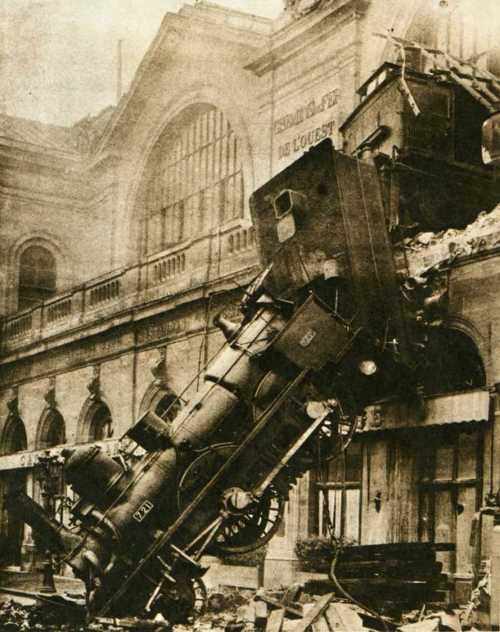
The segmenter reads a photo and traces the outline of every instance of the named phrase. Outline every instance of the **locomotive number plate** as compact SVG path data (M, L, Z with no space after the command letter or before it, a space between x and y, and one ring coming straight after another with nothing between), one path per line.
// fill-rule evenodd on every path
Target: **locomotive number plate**
M145 500L138 510L134 511L133 517L137 522L141 523L153 508L155 506L149 500Z
M308 329L307 331L301 339L299 343L301 347L305 348L309 346L314 338L316 337L317 332L313 329Z

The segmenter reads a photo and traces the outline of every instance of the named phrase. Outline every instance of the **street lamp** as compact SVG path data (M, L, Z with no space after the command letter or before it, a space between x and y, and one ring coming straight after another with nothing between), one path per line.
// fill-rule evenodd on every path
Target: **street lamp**
M50 519L56 519L56 500L61 497L60 493L62 474L62 462L58 455L51 455L48 451L45 454L38 457L37 464L39 479L41 488L42 504ZM43 583L41 588L41 592L50 593L55 593L54 571L53 556L49 549L45 548L45 559L43 565ZM59 520L62 521L62 515Z

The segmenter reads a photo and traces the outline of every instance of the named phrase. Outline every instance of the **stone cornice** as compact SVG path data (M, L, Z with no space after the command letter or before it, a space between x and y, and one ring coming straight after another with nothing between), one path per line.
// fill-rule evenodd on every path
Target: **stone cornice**
M263 55L259 57L246 66L246 69L260 77L292 59L300 53L331 34L342 23L363 13L368 5L367 0L334 0L322 8L312 11L304 17L289 23L274 35L272 48Z
M262 18L255 17L244 13L214 6L202 1L198 7L186 7L177 14L167 12L156 36L142 60L133 79L129 90L122 98L111 118L92 159L93 163L99 162L101 152L105 151L112 136L134 101L138 98L141 91L141 86L145 80L151 81L155 74L150 70L154 67L158 71L162 71L166 64L172 64L172 57L169 53L175 54L182 45L183 40L192 41L193 37L202 36L213 41L219 39L225 43L248 48L250 53L267 43L270 35L272 21ZM243 26L236 27L229 22L209 18L210 12L245 19L248 23L263 24L269 25L269 35ZM244 34L249 35L245 40Z

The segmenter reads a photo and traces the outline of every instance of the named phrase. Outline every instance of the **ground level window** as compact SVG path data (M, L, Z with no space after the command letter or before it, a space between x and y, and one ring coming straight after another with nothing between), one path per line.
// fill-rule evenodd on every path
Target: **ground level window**
M317 492L318 523L318 535L329 536L329 523L333 528L333 532L336 537L343 537L349 541L359 542L360 534L361 493L362 471L362 447L360 442L355 441L349 447L345 453L332 461L325 467L323 472L318 473Z
M455 553L438 553L438 559L443 562L443 571L460 575L468 575L472 573L472 550L470 546L470 530L474 514L479 507L481 492L483 435L481 429L476 426L456 428L449 427L430 432L419 457L419 539L424 541L456 543Z

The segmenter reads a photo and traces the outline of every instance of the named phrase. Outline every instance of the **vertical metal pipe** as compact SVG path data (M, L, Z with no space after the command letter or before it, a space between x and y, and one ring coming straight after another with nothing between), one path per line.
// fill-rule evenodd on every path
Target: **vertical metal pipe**
M122 95L122 52L122 48L123 40L119 38L117 46L117 84L116 101L118 105Z

